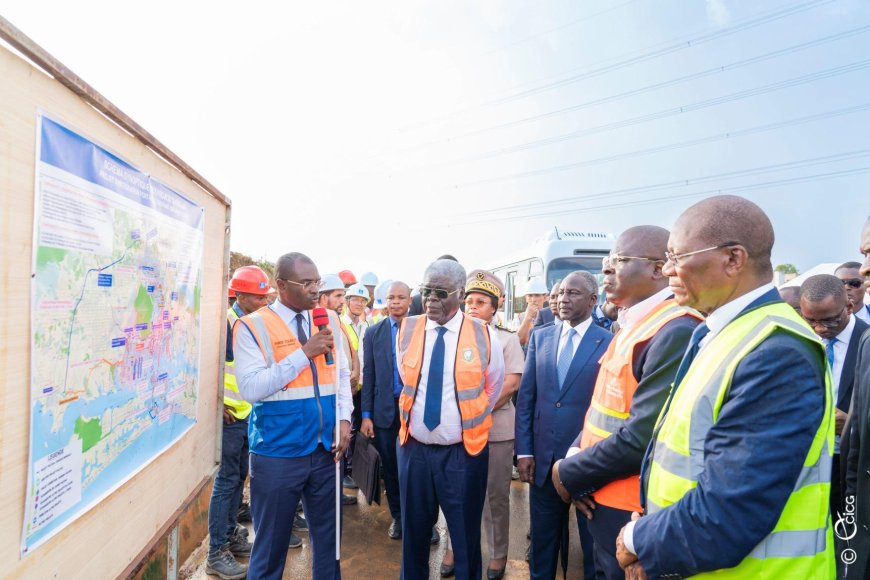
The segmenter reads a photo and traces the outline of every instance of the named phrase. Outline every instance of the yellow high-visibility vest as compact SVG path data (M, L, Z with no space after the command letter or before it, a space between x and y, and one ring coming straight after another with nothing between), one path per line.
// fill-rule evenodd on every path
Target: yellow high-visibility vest
M824 346L812 330L786 303L774 303L743 314L728 325L700 351L680 384L675 386L671 402L659 419L658 436L654 444L647 487L647 508L649 515L666 509L696 487L704 467L703 442L717 420L739 361L777 329L788 331L818 346L820 366L826 360ZM740 579L759 578L792 578L804 580L826 580L835 578L835 555L829 506L835 424L834 420L830 369L826 366L825 410L804 462L802 471L773 530L735 567L697 575L692 578Z
M237 382L234 370L234 361L225 361L224 368L224 404L229 408L229 412L238 420L244 420L250 415L252 408L251 404L241 398L233 398L232 393L239 394ZM235 322L239 318L234 309L230 308L227 312L227 317L231 330Z

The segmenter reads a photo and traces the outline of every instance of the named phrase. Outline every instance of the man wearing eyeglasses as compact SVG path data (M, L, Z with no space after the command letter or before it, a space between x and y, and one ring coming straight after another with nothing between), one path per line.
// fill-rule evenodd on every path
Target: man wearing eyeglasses
M832 473L831 498L831 512L834 518L843 511L842 500L842 484L840 476L840 439L848 414L852 395L858 346L862 336L869 326L850 314L852 303L840 279L835 276L823 274L809 277L802 285L800 303L802 316L825 344L827 361L832 373L833 395L835 406L836 435Z
M491 411L498 400L504 378L504 362L501 347L494 333L479 321L462 313L458 307L464 296L466 272L458 262L442 259L428 265L420 291L427 314L404 318L397 337L396 358L403 388L399 397L400 418L398 459L402 526L402 556L401 577L405 580L428 580L431 529L437 520L439 504L445 516L453 543L456 577L461 580L480 579L482 570L480 529L488 475L488 436L492 424Z
M851 312L857 318L870 325L870 305L866 304L864 300L866 287L864 278L861 276L859 271L861 266L859 262L852 261L842 264L835 270L834 274L843 284L847 294L851 302Z
M645 515L627 524L617 537L617 557L628 579L678 577L831 579L835 573L833 538L829 502L834 426L832 392L824 345L792 308L782 301L772 283L771 253L775 236L769 218L756 204L736 196L716 196L693 205L680 216L671 231L664 270L677 303L708 314L705 322L696 326L642 463L641 490Z
M340 335L340 321L334 312L328 311L329 326L319 328L313 324L311 310L316 306L322 282L315 264L304 254L290 252L277 259L276 278L279 298L272 305L240 318L234 329L235 369L241 396L253 405L249 435L250 449L251 507L256 538L248 570L250 578L277 580L282 578L296 508L301 495L312 545L313 575L314 580L341 578L340 568L336 559L336 464L347 447L353 406L349 380L350 370L341 348L334 348L334 338ZM340 440L335 441L336 421L340 421Z
M581 433L564 460L557 461L552 470L552 481L564 502L572 501L588 520L588 525L594 539L594 558L599 578L624 579L624 573L615 558L615 541L620 530L630 519L632 512L640 511L639 472L643 456L694 328L701 322L702 316L692 309L677 305L668 286L668 278L662 273L669 232L658 226L637 226L624 231L616 241L612 253L603 261L604 288L608 302L620 308L620 328L602 359L590 408L586 415Z
M601 359L613 337L611 333L592 323L591 313L597 301L598 287L595 277L587 272L572 272L562 281L559 293L559 324L542 327L531 334L516 405L515 442L520 479L530 484L530 518L531 522L530 573L532 579L555 579L560 549L568 544L568 519L572 510L558 495L550 476L554 462L564 457L581 428L580 419L588 410ZM587 578L594 575L592 538L586 527L586 521L577 516Z

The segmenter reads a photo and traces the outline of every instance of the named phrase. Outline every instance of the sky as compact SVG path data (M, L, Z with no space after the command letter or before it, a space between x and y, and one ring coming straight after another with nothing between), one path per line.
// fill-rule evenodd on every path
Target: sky
M322 274L345 269L418 284L426 265L444 252L457 256L466 269L496 266L500 257L521 251L551 227L614 233L640 223L670 227L683 210L707 196L728 192L753 199L770 215L776 234L773 263L794 263L801 272L819 263L857 260L859 231L870 213L870 4L856 0L703 0L509 1L257 2L29 2L0 0L0 13L165 144L233 200L231 249L273 261L284 252L301 251L312 257Z

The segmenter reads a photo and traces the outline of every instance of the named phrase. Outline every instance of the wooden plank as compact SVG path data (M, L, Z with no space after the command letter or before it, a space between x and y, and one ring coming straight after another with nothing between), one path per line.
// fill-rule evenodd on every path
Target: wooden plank
M0 558L4 563L4 576L19 578L112 578L120 575L174 516L186 499L214 470L216 422L220 414L217 397L219 371L223 360L226 301L227 205L225 199L201 188L189 175L152 152L149 145L107 119L89 103L5 48L0 47L0 208L0 290L5 298L0 303L0 375L3 379L0 401L4 419L0 426L0 486L4 491L0 512ZM203 267L202 271L200 387L197 403L197 423L172 447L100 503L22 560L19 553L27 479L30 426L30 325L37 117L39 110L51 114L202 206L205 210Z
M210 194L227 205L231 204L230 200L213 185L156 138L53 56L48 53L5 18L0 15L0 37L56 79L60 83L152 149Z

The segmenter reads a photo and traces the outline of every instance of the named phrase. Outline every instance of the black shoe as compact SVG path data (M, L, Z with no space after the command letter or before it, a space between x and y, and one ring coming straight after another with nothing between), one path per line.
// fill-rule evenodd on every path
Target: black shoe
M526 562L530 562L530 553L531 545L528 545L526 551L525 556L525 560Z
M506 566L499 570L495 570L488 568L487 571L487 580L500 580L505 576Z
M248 503L242 503L238 511L237 516L237 523L252 523L252 517L250 507Z
M430 539L430 543L431 545L435 545L439 543L440 541L440 535L436 527L432 527L432 535ZM453 570L452 566L451 568L450 567L451 571Z
M295 515L294 519L293 528L294 531L300 531L307 532L309 531L309 527L305 518L299 515Z
M343 480L342 485L344 487L351 489L358 489L358 486L350 475L346 475Z
M451 565L441 564L439 572L442 578L446 578L454 576L455 570L455 565Z
M396 519L393 519L388 531L389 537L394 540L398 540L402 538L402 528L400 520Z
M288 547L291 549L300 548L302 545L302 541L300 537L296 535L291 532L291 536L290 541Z
M234 557L243 557L247 558L250 557L253 545L248 540L247 534L237 534L232 537L227 547Z
M342 494L342 505L352 505L357 504L358 500L356 496L351 496Z

